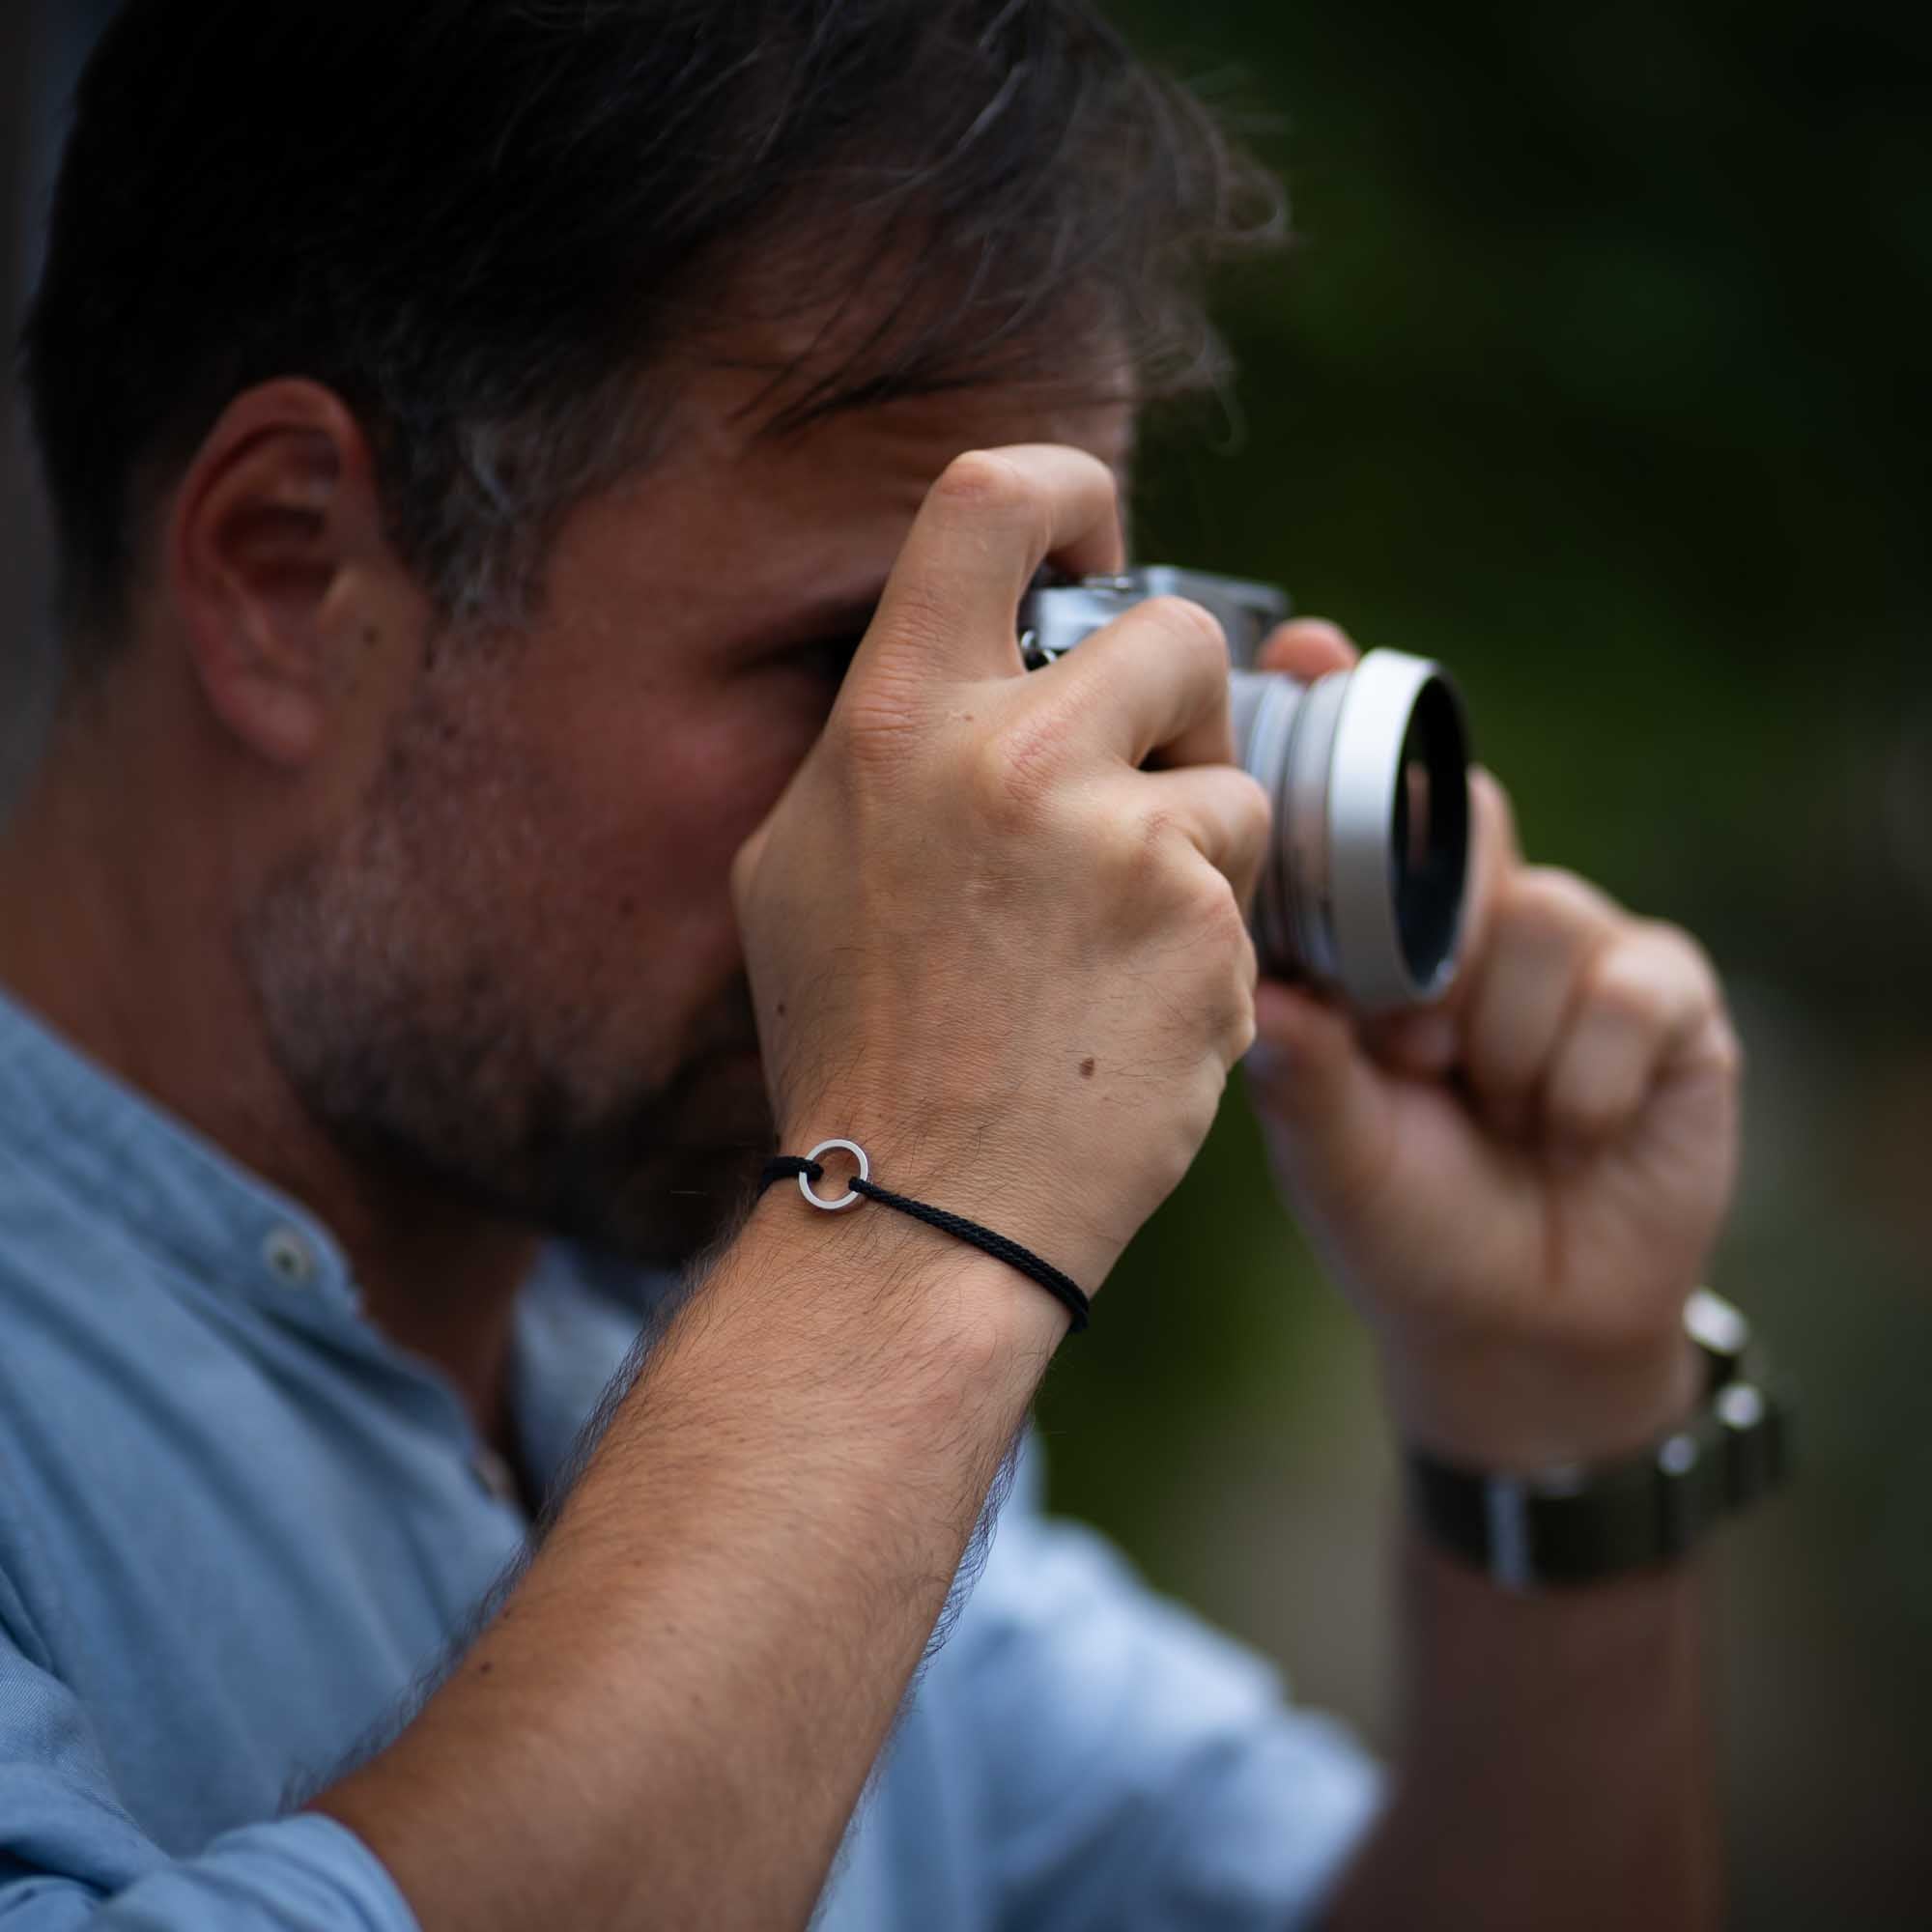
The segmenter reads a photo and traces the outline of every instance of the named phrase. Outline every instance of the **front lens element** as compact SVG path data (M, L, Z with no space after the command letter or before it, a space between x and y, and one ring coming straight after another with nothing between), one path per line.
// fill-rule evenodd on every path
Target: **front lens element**
M1423 685L1403 741L1394 809L1390 884L1401 948L1407 970L1419 987L1434 987L1454 951L1459 935L1467 872L1468 807L1466 746L1459 708L1451 689L1438 677Z
M1467 740L1459 697L1436 665L1400 653L1380 650L1308 686L1276 673L1232 672L1231 706L1238 757L1268 793L1275 811L1273 848L1258 893L1252 924L1264 972L1331 984L1364 1011L1423 1004L1445 992L1457 966L1467 867Z

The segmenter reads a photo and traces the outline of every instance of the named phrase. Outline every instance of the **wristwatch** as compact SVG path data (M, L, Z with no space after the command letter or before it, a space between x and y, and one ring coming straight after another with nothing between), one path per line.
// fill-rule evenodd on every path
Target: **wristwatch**
M1435 1541L1505 1588L1520 1592L1596 1581L1680 1556L1699 1542L1719 1520L1783 1483L1793 1463L1790 1401L1747 1364L1751 1333L1741 1311L1707 1288L1698 1288L1687 1305L1684 1324L1709 1365L1703 1401L1693 1418L1646 1452L1608 1463L1562 1465L1527 1474L1502 1474L1463 1466L1415 1449L1406 1456L1407 1490L1418 1521Z

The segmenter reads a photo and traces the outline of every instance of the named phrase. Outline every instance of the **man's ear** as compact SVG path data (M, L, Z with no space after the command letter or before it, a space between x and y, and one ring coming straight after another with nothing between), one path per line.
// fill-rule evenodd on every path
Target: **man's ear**
M313 381L289 378L259 385L236 397L208 434L174 497L162 562L200 687L219 723L259 755L290 767L306 763L320 748L338 701L354 690L355 639L395 623L394 603L414 601L414 590L383 533L374 464L366 435L339 396Z

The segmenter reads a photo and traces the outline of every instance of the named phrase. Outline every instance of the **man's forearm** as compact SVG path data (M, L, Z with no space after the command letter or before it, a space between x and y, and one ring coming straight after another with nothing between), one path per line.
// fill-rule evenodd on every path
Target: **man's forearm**
M1328 1921L1332 1932L1373 1927L1592 1928L1670 1932L1719 1922L1719 1861L1708 1723L1700 1680L1699 1585L1695 1564L1653 1570L1596 1586L1514 1597L1408 1531L1404 1549L1405 1720L1390 1805L1343 1886Z
M931 1630L990 1486L1065 1322L1055 1303L1009 1269L902 1217L868 1211L830 1225L770 1197L653 1352L525 1579L399 1743L316 1801L383 1857L426 1928L634 1924L803 1925Z

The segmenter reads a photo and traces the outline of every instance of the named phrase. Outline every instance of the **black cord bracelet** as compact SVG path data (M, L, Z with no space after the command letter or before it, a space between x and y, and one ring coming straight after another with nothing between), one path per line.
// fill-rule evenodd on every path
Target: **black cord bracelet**
M869 1163L863 1150L848 1140L822 1142L809 1156L779 1156L764 1165L757 1189L760 1194L776 1180L796 1177L807 1202L823 1211L838 1211L855 1205L860 1197L880 1203L969 1242L1031 1278L1058 1299L1071 1315L1070 1332L1077 1333L1088 1327L1091 1298L1065 1273L1014 1241L962 1216L886 1190L869 1180ZM815 1194L810 1185L822 1178L824 1171L816 1156L838 1147L856 1155L860 1172L848 1182L848 1193L837 1201L826 1201Z

